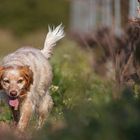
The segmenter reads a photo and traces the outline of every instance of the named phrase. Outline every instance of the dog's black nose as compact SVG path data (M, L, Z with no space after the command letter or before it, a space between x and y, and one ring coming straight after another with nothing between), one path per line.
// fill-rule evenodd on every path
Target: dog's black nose
M15 96L17 96L17 91L13 90L11 92L10 90L10 95L14 97Z

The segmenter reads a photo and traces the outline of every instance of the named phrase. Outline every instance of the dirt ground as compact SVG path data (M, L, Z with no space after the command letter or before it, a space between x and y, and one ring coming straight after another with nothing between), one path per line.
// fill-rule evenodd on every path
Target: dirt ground
M27 139L27 135L26 135L22 133L22 134L18 132L14 124L12 124L4 122L0 122L0 140L29 140L29 136Z

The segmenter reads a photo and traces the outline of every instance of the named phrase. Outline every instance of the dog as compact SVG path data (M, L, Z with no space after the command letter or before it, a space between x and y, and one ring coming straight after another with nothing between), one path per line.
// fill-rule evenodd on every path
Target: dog
M49 26L49 30L45 40L44 47L42 50L30 47L24 47L19 49L3 58L3 59L0 66L0 88L1 90L6 96L7 101L12 111L14 122L17 122L16 123L18 130L23 131L27 128L28 123L34 111L36 113L38 117L37 128L41 128L47 118L47 117L53 106L53 101L48 91L52 80L53 75L52 73L52 69L48 61L52 54L52 50L56 43L58 41L64 37L64 31L62 25L60 25L55 28L51 29Z

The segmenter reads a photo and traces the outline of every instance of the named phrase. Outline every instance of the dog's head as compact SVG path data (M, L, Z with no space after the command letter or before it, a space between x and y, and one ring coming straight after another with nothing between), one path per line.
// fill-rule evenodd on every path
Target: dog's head
M30 86L33 82L33 73L29 67L27 66L7 66L9 67L0 66L0 88L4 90L5 90L6 94L10 97L16 97L20 96L20 95L24 90L28 91L30 87Z

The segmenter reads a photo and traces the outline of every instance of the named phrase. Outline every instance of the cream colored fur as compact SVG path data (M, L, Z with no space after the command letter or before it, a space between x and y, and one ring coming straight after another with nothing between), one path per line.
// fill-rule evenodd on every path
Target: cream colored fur
M16 51L15 52L10 54L5 57L4 58L1 65L4 67L17 65L15 66L29 66L33 73L33 83L30 88L30 91L28 91L27 97L24 102L21 109L20 114L20 119L18 125L19 130L24 131L27 126L32 114L34 111L38 113L38 119L39 117L38 126L39 128L43 125L53 105L53 102L48 90L50 85L52 81L52 77L53 77L51 65L49 63L48 58L50 58L52 51L53 47L55 46L57 41L58 41L65 36L64 35L63 27L60 25L54 29L49 28L49 32L48 33L44 44L44 48L41 50L29 47L27 47L21 48Z

